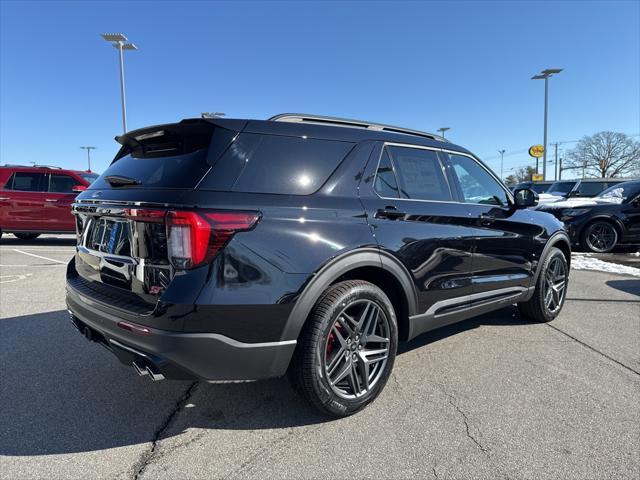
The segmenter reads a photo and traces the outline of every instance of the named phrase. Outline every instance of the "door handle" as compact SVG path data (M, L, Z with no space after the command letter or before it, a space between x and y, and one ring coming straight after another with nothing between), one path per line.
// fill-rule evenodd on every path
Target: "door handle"
M6 201L11 199L8 197L0 197L0 201Z
M45 199L45 202L53 203L58 201L58 199Z
M378 209L376 213L376 218L386 218L394 220L404 217L406 214L397 210L396 206L385 206L384 209Z

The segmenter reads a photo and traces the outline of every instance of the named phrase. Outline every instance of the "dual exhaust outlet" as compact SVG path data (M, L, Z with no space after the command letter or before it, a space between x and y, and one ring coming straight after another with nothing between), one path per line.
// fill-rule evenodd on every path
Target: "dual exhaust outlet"
M164 375L154 366L150 365L143 366L133 360L132 365L136 372L140 376L144 376L148 375L152 381L159 381L165 379Z

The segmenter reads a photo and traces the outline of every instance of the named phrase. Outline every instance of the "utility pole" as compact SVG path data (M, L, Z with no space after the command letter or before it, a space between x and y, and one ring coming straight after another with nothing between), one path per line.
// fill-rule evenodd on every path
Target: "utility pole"
M96 149L96 147L92 146L82 146L79 148L84 149L87 151L88 169L88 170L86 171L91 172L91 168L90 151L94 149Z
M553 144L555 148L555 155L554 168L555 172L554 179L557 179L558 177L558 150L559 142L557 142Z
M500 149L502 150L498 150L498 154L499 153L501 157L500 170L500 179L503 180L503 161L504 153L507 151L504 149Z
M562 172L562 158L560 158L559 161L559 165L558 180L561 180Z

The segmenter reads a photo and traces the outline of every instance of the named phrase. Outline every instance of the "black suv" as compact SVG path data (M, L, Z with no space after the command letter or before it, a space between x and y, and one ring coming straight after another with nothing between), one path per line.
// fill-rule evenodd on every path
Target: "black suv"
M393 367L398 341L407 341L424 332L516 303L531 320L545 322L556 317L564 302L569 275L570 243L561 223L550 214L530 209L536 202L536 194L528 189L511 193L484 164L466 150L434 135L392 126L318 116L289 114L267 120L195 119L137 130L116 138L122 146L109 168L73 204L77 230L77 251L67 270L67 303L74 325L89 339L103 344L124 362L155 381L165 378L211 381L261 379L288 374L299 391L319 409L336 416L352 414L371 402L382 390Z

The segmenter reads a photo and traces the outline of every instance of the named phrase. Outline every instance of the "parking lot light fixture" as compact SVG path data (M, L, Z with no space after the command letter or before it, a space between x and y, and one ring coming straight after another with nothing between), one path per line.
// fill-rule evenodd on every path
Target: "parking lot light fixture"
M123 50L136 50L138 49L134 43L129 43L126 36L120 33L106 33L101 35L105 41L111 42L113 46L118 49L119 55L120 77L121 102L122 108L122 114L123 130L125 134L127 132L126 113L126 101L124 79Z
M451 127L442 127L436 130L439 132L441 132L441 135L443 139L447 139L445 137L445 132L451 129L449 128Z
M547 123L548 101L548 80L552 75L560 73L563 69L553 68L543 70L540 74L535 75L530 79L535 80L545 80L544 111L544 131L543 148L544 146L543 155L543 180L546 180L547 156Z
M81 146L80 148L85 150L87 151L88 169L88 170L86 171L91 172L91 168L90 151L94 149L96 149L96 147L92 146Z

